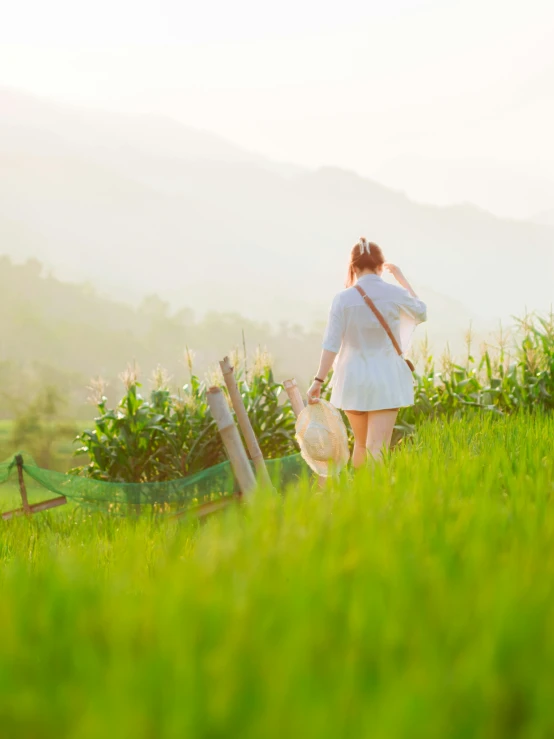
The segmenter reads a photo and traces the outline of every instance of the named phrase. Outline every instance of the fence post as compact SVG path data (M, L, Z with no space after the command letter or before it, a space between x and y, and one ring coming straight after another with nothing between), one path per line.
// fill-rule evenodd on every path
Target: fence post
M295 379L285 380L283 384L288 396L295 414L298 417L304 408L304 402L301 394Z
M271 487L271 482L260 447L251 423L238 387L233 367L227 355L220 363L221 370L228 390L231 401L251 459L254 465L258 478L259 482L266 486Z
M220 387L211 387L207 393L207 398L210 409L216 423L241 492L245 499L250 497L256 486L256 479L251 467L238 430L235 424L226 399Z
M15 458L18 474L19 487L22 500L23 508L24 512L28 515L31 513L31 509L29 505L23 472L23 459L22 455L17 455Z

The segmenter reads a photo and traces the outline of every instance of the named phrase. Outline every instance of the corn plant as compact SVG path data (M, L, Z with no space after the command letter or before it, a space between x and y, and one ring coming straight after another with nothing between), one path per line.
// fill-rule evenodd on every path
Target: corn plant
M546 411L554 409L554 315L545 317L533 316L518 320L511 348L507 345L505 337L501 337L498 347L484 347L479 357L474 357L469 346L465 364L455 363L448 355L443 359L442 370L437 372L433 357L426 357L420 372L416 374L415 403L413 407L404 409L400 412L398 428L403 434L411 432L422 418L445 416L455 417L467 412L475 411L501 414L512 413L519 410Z
M160 375L148 398L143 397L136 373L130 372L125 376L126 392L116 409L109 409L104 395L96 401L99 414L93 429L85 431L77 438L81 445L77 452L87 454L90 461L80 472L99 479L118 481L165 481L179 478L208 468L225 459L224 449L207 405L206 384L193 373L191 354L187 354L191 380L177 393L171 392L165 379ZM485 346L477 356L472 352L470 332L467 338L467 355L463 361L455 361L447 352L439 363L425 351L415 378L415 404L400 411L393 439L394 445L410 437L425 419L454 418L477 413L502 415L523 411L550 411L554 409L554 315L545 317L528 317L519 321L512 341L501 335L497 347ZM282 386L275 381L267 356L259 353L249 373L237 355L233 357L237 382L264 457L268 459L283 457L297 451L295 436L295 418L289 404L281 401ZM323 397L329 397L329 383L322 388Z
M102 395L97 400L98 415L93 429L86 430L76 438L80 445L75 454L88 454L89 464L73 471L98 479L125 482L153 482L173 480L192 474L224 461L225 455L221 439L208 408L206 383L202 381L191 371L190 381L176 394L169 390L166 382L159 380L147 399L140 392L142 387L135 372L125 375L126 391L116 409L108 408L106 396ZM282 388L274 379L271 367L266 357L259 356L248 378L244 367L237 363L236 377L246 408L264 456L268 459L282 457L297 451L294 434L295 418L290 405L279 402Z

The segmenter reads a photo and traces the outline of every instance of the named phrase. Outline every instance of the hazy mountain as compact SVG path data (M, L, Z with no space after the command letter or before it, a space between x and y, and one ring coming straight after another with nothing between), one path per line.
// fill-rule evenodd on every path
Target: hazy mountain
M133 116L65 105L12 90L0 88L0 105L2 133L0 148L5 153L30 155L52 154L89 156L96 160L116 165L120 163L135 163L138 156L162 158L183 159L252 164L284 174L296 174L300 168L290 165L272 162L261 155L247 151L215 134L184 126L171 119L152 115Z
M554 207L553 209L542 212L533 217L533 222L544 225L553 226L554 228Z
M362 233L381 244L390 260L400 263L430 304L438 294L440 305L429 324L431 334L444 336L470 318L491 320L530 308L546 309L553 300L554 228L532 223L502 220L472 206L441 208L421 205L377 183L331 167L313 173L273 163L207 133L192 130L171 121L75 109L5 91L0 97L0 227L1 251L20 259L36 256L63 279L88 280L105 293L138 301L144 294L156 292L175 306L191 306L198 313L212 309L239 312L258 319L287 320L305 324L323 320L332 295L341 288L350 246Z
M430 202L442 205L467 202L474 203L500 217L526 219L539 210L551 208L554 201L554 180L548 177L523 171L515 165L510 165L494 160L477 157L460 160L436 159L412 155L402 155L385 162L375 170L374 176L385 185L402 191L418 202Z

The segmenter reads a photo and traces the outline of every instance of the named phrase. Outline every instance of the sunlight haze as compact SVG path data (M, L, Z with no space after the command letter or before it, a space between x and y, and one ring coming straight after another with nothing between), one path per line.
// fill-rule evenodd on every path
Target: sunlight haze
M546 0L532 0L526 4L496 0L424 2L412 1L321 3L288 1L271 10L254 0L231 3L127 2L102 0L85 10L79 4L58 0L46 4L22 0L4 14L0 37L0 85L66 101L120 111L164 114L189 125L221 134L237 144L278 160L310 167L330 165L346 168L403 191L417 201L444 204L468 201L503 216L527 218L554 207L554 52L554 4Z
M95 311L121 311L123 325L137 330L155 302L154 314L168 320L184 345L193 336L219 336L210 351L226 351L240 339L242 323L259 322L249 336L264 336L262 321L281 331L271 339L279 360L288 361L286 347L294 334L304 348L301 373L317 349L332 297L343 285L349 250L362 234L382 245L386 258L400 265L428 305L429 320L418 336L440 352L446 345L461 352L470 320L479 342L527 311L548 311L554 299L554 42L554 5L550 2L419 2L413 1L325 3L287 1L271 8L252 1L208 4L117 0L86 7L64 0L41 3L23 0L5 12L0 37L0 235L5 263L22 280L36 279L36 336L43 336L42 315L68 316L86 314L89 287L76 296L68 283L87 284L104 302ZM116 361L132 344L113 339L122 352L99 352L95 362ZM170 356L183 355L168 343Z

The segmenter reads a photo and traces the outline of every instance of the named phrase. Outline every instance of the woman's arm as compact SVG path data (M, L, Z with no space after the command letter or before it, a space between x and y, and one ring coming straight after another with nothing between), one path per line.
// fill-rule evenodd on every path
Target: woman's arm
M402 300L399 305L401 310L410 320L408 326L405 321L401 317L401 344L404 351L408 348L411 340L411 336L416 325L423 322L427 319L427 309L425 303L419 298L402 272L397 266L388 263L384 265L388 270L405 290L407 294Z
M383 266L397 281L400 285L406 289L414 298L418 298L418 297L399 267L390 263L385 263Z
M315 378L307 393L308 401L311 404L317 403L320 397L322 382L319 381L324 381L332 366L338 353L325 349L322 352L319 367Z
M311 404L319 402L322 383L317 380L324 381L331 368L340 349L344 330L343 312L341 304L341 299L340 294L334 297L329 313L329 317L322 344L322 352L319 367L317 373L311 386L308 391L308 402Z

